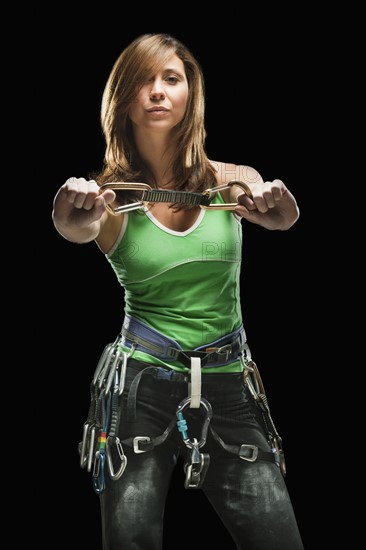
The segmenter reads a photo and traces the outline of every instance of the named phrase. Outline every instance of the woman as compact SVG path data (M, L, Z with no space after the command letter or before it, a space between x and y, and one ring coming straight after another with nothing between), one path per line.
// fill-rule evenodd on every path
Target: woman
M101 118L106 144L104 169L90 179L71 177L59 190L54 198L53 218L56 229L64 238L77 244L95 241L115 272L124 291L125 315L120 335L104 349L91 383L91 404L79 450L81 466L91 471L94 490L100 495L104 550L162 549L164 507L171 477L178 455L184 456L185 488L203 490L230 533L238 549L296 550L303 548L294 514L284 481L285 467L281 441L269 412L268 404L256 365L251 358L242 319L239 288L242 242L242 219L271 230L288 230L300 216L295 198L281 180L264 181L254 168L209 160L205 152L204 83L200 66L185 46L169 34L151 34L138 37L119 56L108 79L103 96Z

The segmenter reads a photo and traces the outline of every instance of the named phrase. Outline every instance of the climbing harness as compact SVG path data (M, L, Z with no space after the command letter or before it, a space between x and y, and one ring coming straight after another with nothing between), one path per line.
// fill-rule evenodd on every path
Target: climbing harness
M166 361L174 360L182 362L190 371L189 393L190 397L190 408L200 408L202 368L221 366L239 359L240 355L247 346L245 332L243 326L231 333L215 341L199 347L193 350L183 350L176 341L153 329L138 319L126 314L121 333L121 343L128 347L135 346L136 351L144 351L157 358ZM143 373L142 371L130 388L129 403L136 394L138 382Z
M247 347L245 329L241 326L233 332L215 341L198 347L193 350L185 350L180 346L178 342L155 330L138 319L126 313L121 332L121 343L128 348L135 346L134 350L144 352L165 362L176 361L180 361L186 368L191 368L191 357L200 357L202 368L209 368L221 366L231 363L239 359L241 354Z
M271 417L267 399L257 366L252 359L243 327L231 334L195 350L182 350L178 343L134 318L126 315L122 329L116 340L105 347L97 365L90 387L91 401L87 419L84 424L82 440L79 444L80 467L92 473L93 490L98 494L103 493L106 487L105 471L107 467L111 480L119 480L127 466L127 458L123 450L123 444L131 447L136 454L150 451L166 441L175 428L179 430L187 450L184 464L185 480L184 485L186 489L202 487L210 462L209 454L200 451L206 442L208 430L216 442L226 451L245 461L268 460L279 466L284 477L286 472L282 442ZM245 442L240 445L229 444L222 440L210 423L212 416L212 407L208 400L201 396L201 371L206 366L221 365L238 359L242 362L244 376L244 382L252 396L261 416L271 450L266 451ZM127 397L127 421L134 421L136 414L136 398L138 386L142 376L147 374L160 379L187 383L189 395L179 403L175 415L163 433L157 436L141 435L120 440L118 436L127 364L135 350L146 349L149 353L158 357L168 356L172 361L172 354L185 364L189 365L190 375L154 365L147 366L136 375L130 386ZM203 418L200 439L189 437L188 425L184 415L185 411L189 406L191 413L195 410L203 414Z
M115 215L135 210L142 209L150 203L173 203L186 204L194 206L198 206L203 209L212 210L234 210L239 203L220 203L210 204L216 193L230 188L235 185L241 188L245 194L252 198L252 194L250 188L245 182L238 180L232 180L226 184L215 187L207 190L202 193L198 193L165 189L154 189L149 185L145 183L131 182L113 182L103 184L100 188L101 192L107 189L111 189L117 191L141 191L142 195L140 200L136 202L119 206L114 208L109 205L106 205L107 210L111 213Z

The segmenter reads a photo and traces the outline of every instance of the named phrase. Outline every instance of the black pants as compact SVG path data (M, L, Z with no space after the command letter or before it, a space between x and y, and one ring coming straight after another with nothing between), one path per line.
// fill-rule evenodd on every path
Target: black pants
M224 450L208 432L207 440L200 452L209 454L210 462L202 489L231 535L238 549L249 550L299 550L303 548L292 506L281 471L275 463L265 460L248 462ZM124 451L127 456L127 467L119 480L111 480L106 472L106 490L100 495L104 550L161 550L163 542L163 523L165 503L171 477L179 455L185 457L188 450L179 431L175 428L165 442L150 451L135 454L131 447L124 446ZM270 450L261 422L257 417L257 407L244 385L242 374L203 374L202 379L202 394L211 404L213 413L211 422L212 426L225 443L240 445L244 443L256 445L265 452ZM138 388L135 419L128 419L126 407L128 389L137 373L147 365L131 360L128 365L119 432L120 441L133 436L157 436L162 434L176 414L177 406L188 395L187 383L158 379L147 374L142 377ZM203 409L186 408L184 412L190 440L200 440L203 417ZM191 528L194 521L187 510L186 520ZM177 535L178 539L184 536L185 528ZM201 525L198 519L197 528Z

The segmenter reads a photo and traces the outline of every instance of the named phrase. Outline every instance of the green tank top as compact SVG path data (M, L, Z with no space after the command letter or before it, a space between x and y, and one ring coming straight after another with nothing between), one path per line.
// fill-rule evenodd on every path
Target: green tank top
M138 319L154 329L177 341L183 349L193 349L216 340L238 329L242 323L240 295L240 279L242 240L242 226L238 217L230 211L221 210L201 210L194 225L184 232L174 231L164 226L146 209L125 213L120 235L111 251L106 255L125 293L125 313ZM164 362L144 352L135 351L133 357L150 363L164 365L179 371L188 370L179 362ZM242 370L239 360L229 365L202 369L205 373L216 372L237 372ZM219 193L213 202L224 202Z

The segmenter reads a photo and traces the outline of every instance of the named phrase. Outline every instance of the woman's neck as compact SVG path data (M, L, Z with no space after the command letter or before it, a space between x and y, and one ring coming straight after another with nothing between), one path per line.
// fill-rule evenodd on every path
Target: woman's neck
M156 181L159 188L166 188L173 187L173 181L172 164L176 147L176 139L170 133L168 137L166 134L147 134L146 132L142 135L135 131L135 140L137 148L141 157L152 173Z

